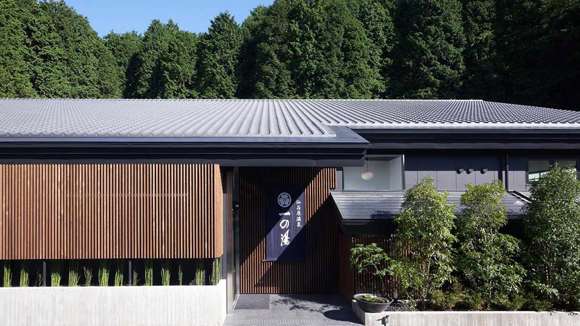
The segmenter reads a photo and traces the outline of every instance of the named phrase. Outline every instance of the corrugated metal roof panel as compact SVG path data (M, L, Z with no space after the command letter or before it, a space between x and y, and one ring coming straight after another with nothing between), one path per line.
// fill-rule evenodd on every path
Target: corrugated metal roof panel
M28 137L47 138L78 137L138 137L142 138L169 137L230 137L265 138L336 137L332 127L346 127L354 129L440 128L535 128L580 129L580 112L560 110L477 100L114 100L80 99L1 99L0 104L0 137Z
M337 191L331 193L333 199L341 215L343 220L374 220L391 219L396 215L400 213L405 194L404 192L359 192ZM522 215L528 202L524 199L516 196L510 193L506 193L503 199L503 203L506 207L508 216L517 216ZM450 192L448 196L448 201L455 205L458 213L461 209L460 202L461 192Z

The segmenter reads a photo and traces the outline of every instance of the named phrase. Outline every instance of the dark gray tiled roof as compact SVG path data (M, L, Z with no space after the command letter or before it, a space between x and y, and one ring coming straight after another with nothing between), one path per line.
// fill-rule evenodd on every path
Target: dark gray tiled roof
M441 128L516 128L533 128L580 129L580 112L474 100L116 100L0 99L0 138L21 137L51 138L56 137L144 137L274 137L289 138L312 137L320 138L335 137L334 127L346 127L354 129Z
M373 220L390 219L400 213L402 204L404 200L404 192L381 192L377 191L369 192L361 192L337 191L332 193L332 197L343 219L348 220ZM503 203L506 207L508 216L518 216L523 214L525 208L529 201L515 194L510 193L506 193L503 199ZM448 192L448 201L456 206L457 212L461 211L460 202L461 192Z

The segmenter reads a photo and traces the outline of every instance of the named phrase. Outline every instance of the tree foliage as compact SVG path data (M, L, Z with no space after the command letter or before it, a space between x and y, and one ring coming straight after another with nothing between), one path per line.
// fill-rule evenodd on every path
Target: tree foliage
M0 2L0 36L2 43L0 54L0 93L4 96L24 97L29 96L52 97L117 97L121 95L119 91L119 80L115 70L113 56L86 20L63 2L59 1L38 2L31 0L18 1L8 0Z
M278 0L267 11L261 22L257 37L259 42L256 46L256 58L257 76L255 97L350 98L371 97L381 90L380 72L373 67L371 46L363 26L349 9L345 1L339 0L332 1L328 0L313 1L299 0Z
M142 39L140 35L135 32L132 32L120 34L110 32L104 39L106 45L111 52L116 61L118 78L121 82L121 90L125 98L129 96L129 90L131 89L134 82L133 78L135 74L137 66L137 54L142 50Z
M240 47L240 53L238 65L238 71L240 80L238 85L237 96L241 98L252 98L256 96L256 86L258 79L258 65L257 56L259 44L263 44L264 40L261 38L265 36L261 30L264 26L264 21L268 8L260 6L253 10L243 23L240 29L242 40Z
M465 39L462 22L462 6L458 0L443 0L439 1L423 0L400 0L396 17L396 25L398 29L398 43L395 49L395 59L393 93L396 97L409 98L454 98L458 97L465 68L463 57L463 51L465 44Z
M32 69L31 65L32 57L32 53L28 44L28 36L25 30L26 22L31 19L30 14L15 0L6 0L0 2L0 45L0 82L0 97L30 97L36 94L33 88L30 76Z
M503 68L500 74L503 79L502 86L508 91L503 97L513 102L529 104L552 106L576 109L580 107L580 95L576 85L580 84L580 27L580 2L575 0L543 0L539 1L525 0L497 0L498 16L498 23L496 29L496 35L499 41L498 48L500 56L497 61Z
M395 5L393 0L359 0L348 2L353 13L363 26L367 37L369 39L370 55L369 65L373 71L378 71L379 75L378 87L372 97L383 97L391 95L387 91L390 85L391 79L390 75L393 61L392 54L396 39L393 12L394 14Z
M531 286L540 296L553 300L557 306L578 309L580 305L580 235L580 183L576 178L575 172L557 166L532 184L531 191L532 201L528 208L528 214L524 221L526 250L525 261L528 272Z
M407 191L401 213L394 219L397 227L395 237L401 251L393 267L394 272L400 279L403 287L412 298L420 298L423 303L431 297L433 293L441 288L446 282L450 281L453 268L452 246L456 239L452 233L455 217L453 205L449 204L447 200L447 193L438 192L431 179L426 179Z
M499 183L491 184L468 185L467 190L461 197L462 212L458 217L456 222L457 248L456 267L461 279L470 290L483 299L484 306L488 308L507 305L514 295L518 294L524 274L524 269L515 259L519 251L518 240L512 236L500 233L500 229L507 224L506 209L502 202L505 192L503 184Z
M194 86L195 69L197 58L197 36L191 33L180 30L174 22L170 21L166 24L155 19L143 36L143 42L141 50L135 57L135 74L134 79L129 85L128 93L130 97L141 98L188 98L197 96Z
M497 46L495 29L497 17L496 12L496 0L462 0L463 7L462 14L465 38L464 56L465 70L463 78L463 86L461 97L470 98L478 98L495 99L501 96L500 83L497 62Z
M351 264L356 272L360 274L367 272L369 272L374 276L382 279L391 274L391 273L388 267L391 259L386 253L384 249L380 247L375 243L372 243L368 245L358 244L351 248Z
M98 37L86 20L62 1L2 0L0 8L0 97L59 97L206 98L476 98L516 103L575 109L580 109L580 28L580 2L576 0L400 0L277 0L270 6L257 8L239 26L228 13L216 16L208 32L199 34L183 31L173 22L153 21L143 36L134 32L121 34L110 33L103 38Z
M46 89L48 96L73 97L119 97L119 82L113 57L97 34L91 27L86 19L78 14L63 2L40 2L41 15L46 15L49 23L46 32L51 34L55 42L48 44L48 51L54 51L58 60L49 63L56 66L59 76L54 76L62 81L56 91ZM52 75L51 67L46 67L49 69L42 71Z
M234 98L238 89L239 79L238 67L240 48L242 41L242 34L240 28L232 16L228 13L222 13L213 20L207 34L202 35L199 47L199 55L197 81L197 88L201 97L208 98Z

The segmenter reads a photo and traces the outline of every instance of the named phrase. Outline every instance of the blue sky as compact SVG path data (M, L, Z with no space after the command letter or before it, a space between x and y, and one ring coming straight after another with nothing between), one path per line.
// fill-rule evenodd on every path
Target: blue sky
M238 22L242 22L252 9L259 5L270 5L274 0L148 0L64 0L67 4L71 6L80 14L88 18L92 27L96 30L99 35L103 36L112 31L119 33L135 30L140 33L144 32L153 19L159 19L164 22L173 19L182 29L194 32L205 32L213 18L221 12L228 11L235 17Z

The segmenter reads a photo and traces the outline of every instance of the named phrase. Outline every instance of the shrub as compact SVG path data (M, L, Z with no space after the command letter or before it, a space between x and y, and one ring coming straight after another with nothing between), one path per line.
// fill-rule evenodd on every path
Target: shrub
M169 286L171 281L171 274L169 262L168 264L167 262L163 264L161 268L161 282L163 286Z
M50 274L50 283L52 287L57 287L61 286L62 277L61 270L61 263L59 262L53 262L51 267Z
M467 190L461 197L461 203L464 209L456 221L457 250L456 267L460 278L469 290L475 308L482 309L493 307L507 307L519 292L525 271L521 265L514 260L519 251L519 244L516 238L499 232L501 228L507 224L506 209L502 202L505 191L501 182L492 184L468 185Z
M462 291L454 290L447 291L439 290L435 290L432 295L431 300L432 300L431 304L431 308L435 310L452 310L456 308L459 303L465 300L465 296Z
M124 284L124 273L123 268L124 270L124 265L122 261L117 261L115 265L114 282L114 286L123 286Z
M450 281L453 268L452 261L452 248L455 238L451 231L454 225L454 207L447 202L447 193L438 193L431 179L426 179L407 191L401 212L395 219L397 230L395 236L399 250L398 258L392 264L393 272L400 280L404 291L413 298L420 299L423 306L436 290L440 289L444 283Z
M543 298L550 299L558 306L570 309L580 309L580 205L578 201L580 197L580 183L576 178L575 172L556 166L531 185L531 191L532 202L528 207L528 213L524 221L525 263L528 270L531 288L537 293L539 302Z
M83 266L84 284L84 286L91 286L92 284L93 272L90 266Z
M69 263L68 278L68 286L74 287L79 285L80 280L79 263L76 261L72 261Z
M212 285L214 285L218 284L221 279L221 259L219 258L215 258L212 262L212 271L211 278L210 280Z
M178 264L178 271L177 269L178 275L178 285L183 285L184 280L184 276L182 264Z
M10 262L6 261L3 264L3 287L11 287L12 285L12 271Z
M28 264L25 262L24 261L21 265L19 279L19 286L22 287L26 287L30 286L30 273Z
M98 282L99 286L107 286L109 285L110 273L109 267L107 262L103 260L100 264L98 271Z
M390 267L391 258L387 254L384 249L380 247L375 243L372 243L367 245L358 244L351 248L351 264L355 272L359 274L369 273L374 277L383 280L387 276L392 275Z
M199 260L195 262L195 264L194 285L205 285L205 266L204 261Z
M145 261L144 272L144 276L145 286L153 286L154 279L153 278L153 265L151 261Z

